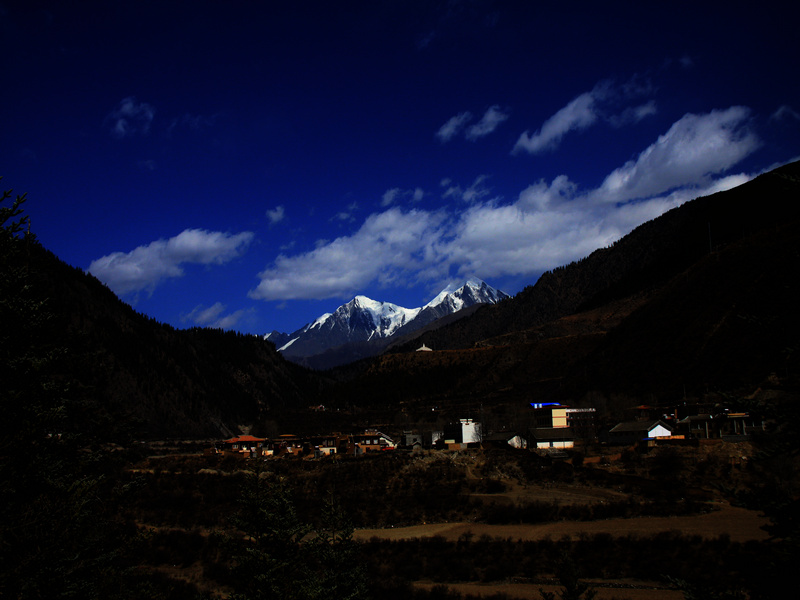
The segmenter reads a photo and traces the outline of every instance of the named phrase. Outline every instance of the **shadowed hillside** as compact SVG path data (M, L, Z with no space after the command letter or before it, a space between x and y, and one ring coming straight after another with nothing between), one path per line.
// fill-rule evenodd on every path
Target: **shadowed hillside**
M800 223L796 204L800 198L800 163L793 163L735 189L692 201L636 229L611 247L599 250L582 260L554 270L510 300L478 310L472 316L423 335L375 361L358 363L338 372L344 395L365 403L385 398L417 406L477 406L478 402L560 401L601 403L616 415L639 401L676 401L687 395L700 396L709 392L749 393L774 374L786 382L797 379L800 324L794 304L799 292L796 274L800 269ZM412 352L423 342L439 351L432 353Z
M207 329L178 330L137 313L92 276L63 263L32 238L16 240L17 245L25 245L24 258L4 257L4 272L16 266L6 261L23 262L30 291L40 304L40 312L47 315L45 336L49 344L64 349L61 365L63 379L70 382L72 394L81 399L82 409L72 416L76 426L104 437L120 439L119 435L186 437L226 435L240 424L251 424L268 413L306 405L307 398L317 396L316 377L304 369L285 361L271 344L257 337ZM12 318L2 325L10 328Z
M506 333L524 330L661 285L709 253L767 228L797 220L798 216L797 202L800 197L800 163L793 163L759 177L735 189L696 199L638 227L611 247L598 250L581 260L545 273L535 285L527 287L511 300L483 308L470 318L423 336L420 340L438 349L463 348ZM414 349L414 343L395 350L406 351Z

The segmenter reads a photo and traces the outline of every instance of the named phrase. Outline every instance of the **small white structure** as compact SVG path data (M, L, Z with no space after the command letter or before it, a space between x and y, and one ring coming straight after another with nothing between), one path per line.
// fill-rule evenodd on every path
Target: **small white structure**
M659 420L652 421L644 421L624 422L617 425L609 431L609 442L619 444L628 444L637 442L646 439L670 437L672 432L664 422Z
M428 347L423 343L423 345L415 351L418 352L432 352L432 349Z
M481 424L471 419L460 419L462 434L462 442L464 443L481 442Z

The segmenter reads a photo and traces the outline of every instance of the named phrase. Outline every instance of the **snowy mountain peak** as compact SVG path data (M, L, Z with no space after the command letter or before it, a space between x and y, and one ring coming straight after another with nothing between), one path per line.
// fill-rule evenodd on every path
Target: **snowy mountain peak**
M471 276L460 288L454 289L456 287L450 284L444 289L432 300L422 308L433 308L447 302L453 310L451 312L456 312L467 306L480 303L495 303L508 295L499 291L477 278Z
M277 345L288 358L300 359L317 355L334 348L354 342L375 342L392 336L400 330L405 334L420 328L442 317L472 305L484 303L494 303L507 296L476 278L470 278L460 288L449 285L432 300L422 307L409 309L387 302L377 301L359 294L348 302L340 306L332 313L324 314L291 335L274 332L264 337Z
M409 309L387 302L376 301L362 295L358 295L353 300L338 308L334 315L341 317L346 317L352 322L359 313L367 317L371 322L374 330L368 338L379 337L388 337L398 328L414 318L420 309Z

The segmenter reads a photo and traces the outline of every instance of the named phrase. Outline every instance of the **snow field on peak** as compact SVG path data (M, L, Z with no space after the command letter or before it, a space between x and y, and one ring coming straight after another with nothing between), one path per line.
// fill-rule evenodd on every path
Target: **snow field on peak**
M414 318L418 314L421 309L409 309L387 302L381 302L370 299L364 296L356 296L352 304L364 310L370 315L378 336L383 337L388 337L401 326Z

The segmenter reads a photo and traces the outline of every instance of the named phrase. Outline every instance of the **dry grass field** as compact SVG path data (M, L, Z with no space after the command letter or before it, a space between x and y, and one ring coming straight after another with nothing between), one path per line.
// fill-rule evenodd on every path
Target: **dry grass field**
M382 539L397 540L440 536L449 541L456 541L471 533L475 539L485 535L493 538L533 541L549 538L556 540L566 538L577 539L582 536L603 533L615 536L628 536L632 535L644 537L663 532L677 531L685 535L698 535L709 540L726 534L733 542L759 541L767 539L767 534L761 527L769 521L756 512L722 503L716 511L698 515L663 517L642 517L581 522L567 521L539 524L494 525L482 523L437 523L385 529L357 529L353 537L362 541L376 537Z
M361 541L375 539L396 541L438 537L449 542L492 539L522 542L546 540L579 540L602 534L618 538L651 538L659 534L670 533L710 540L726 537L733 543L767 540L768 535L762 527L769 522L761 513L732 505L718 496L710 512L676 516L643 516L585 521L562 521L539 523L495 524L470 522L423 523L405 527L355 530L354 538ZM624 501L629 494L617 489L582 484L550 483L523 483L513 477L501 476L506 490L497 494L470 494L473 498L500 504L518 504L528 502L544 502L562 505L591 505ZM683 592L661 581L642 581L626 579L585 579L596 591L598 600L676 600L684 598ZM447 583L449 589L464 596L487 597L500 594L513 598L537 600L542 598L541 590L557 593L561 588L556 582L545 577L538 580L478 581ZM478 467L464 459L467 479L478 479ZM415 588L430 590L440 584L429 580L414 581ZM700 454L719 453L723 448L700 449Z
M596 600L683 600L684 594L680 590L660 588L655 582L626 581L612 582L587 580L597 591ZM542 596L540 590L558 593L561 588L555 585L542 584L520 583L485 584L481 583L455 583L447 586L463 595L482 596L490 596L501 593L511 597L526 600L540 600ZM426 589L432 588L435 584L428 582L417 582L414 586Z
M532 541L544 539L578 539L582 536L604 533L614 536L651 536L661 532L678 531L686 535L697 535L711 540L725 534L734 542L767 539L767 533L760 528L768 521L755 512L721 503L717 511L700 515L668 517L647 517L585 522L562 522L541 524L493 525L478 523L440 523L388 529L362 529L355 532L356 539L365 540L375 538L394 540L439 536L449 541L456 541L470 535L475 539L485 536L523 541ZM585 581L596 588L598 600L678 600L685 597L680 590L666 588L662 582L622 580L587 580ZM536 600L541 599L540 589L555 592L561 588L557 585L513 581L485 583L479 582L449 583L448 587L464 595L489 596L500 593L516 598ZM436 583L420 581L413 585L423 588L432 588ZM570 490L564 490L567 495L573 494Z

